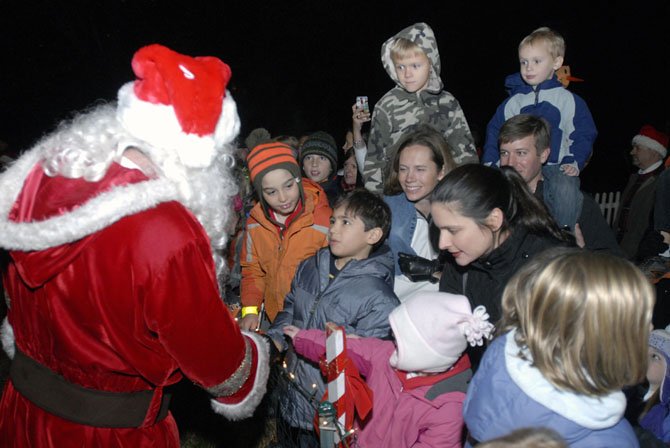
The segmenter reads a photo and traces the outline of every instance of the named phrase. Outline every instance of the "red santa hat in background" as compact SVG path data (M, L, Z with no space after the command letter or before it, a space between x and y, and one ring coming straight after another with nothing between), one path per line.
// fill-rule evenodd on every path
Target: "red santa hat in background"
M230 67L216 57L194 57L183 55L158 44L142 47L135 54L131 65L138 80L127 83L119 90L118 97L117 117L127 131L135 137L146 142L156 150L176 153L186 167L200 168L211 165L219 147L232 142L239 132L240 124L235 102L226 87L231 76Z
M638 135L635 136L632 141L632 145L639 145L659 153L663 159L667 154L667 150L669 139L668 135L655 129L652 125L644 125L641 129Z

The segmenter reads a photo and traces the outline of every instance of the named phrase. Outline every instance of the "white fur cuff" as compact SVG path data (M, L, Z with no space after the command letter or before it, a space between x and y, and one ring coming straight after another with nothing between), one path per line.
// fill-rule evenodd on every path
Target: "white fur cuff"
M257 359L256 374L253 383L252 389L246 397L238 403L232 404L228 404L222 403L214 399L211 400L211 406L214 411L230 420L239 420L251 417L264 396L266 391L270 367L269 364L269 347L267 341L261 336L255 333L243 332L244 336L249 338L252 343L256 346L258 356Z

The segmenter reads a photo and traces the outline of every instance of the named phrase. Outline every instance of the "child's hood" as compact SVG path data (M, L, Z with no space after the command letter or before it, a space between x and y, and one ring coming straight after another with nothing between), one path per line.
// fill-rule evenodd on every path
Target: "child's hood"
M425 23L421 22L412 25L402 30L387 40L382 44L381 55L381 59L384 67L388 74L398 87L403 88L397 77L393 61L391 57L391 47L397 38L404 38L410 40L420 47L430 60L431 64L431 71L426 90L432 92L440 92L443 88L443 84L440 77L441 67L439 52L434 33L430 26Z
M513 382L527 395L536 402L567 419L589 429L596 430L610 428L619 422L623 416L626 405L626 398L621 391L613 391L603 396L593 397L561 389L549 382L533 364L531 355L528 349L519 349L515 340L515 329L501 337L505 338L504 356L506 370ZM525 359L519 355L520 351L524 353Z

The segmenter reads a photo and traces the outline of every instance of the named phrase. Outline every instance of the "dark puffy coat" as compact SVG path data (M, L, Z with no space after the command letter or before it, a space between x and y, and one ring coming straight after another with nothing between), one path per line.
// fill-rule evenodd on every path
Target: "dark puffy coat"
M489 313L491 322L497 322L501 316L501 305L502 293L508 281L530 258L548 248L566 245L561 241L551 237L533 234L521 229L516 230L497 248L490 253L487 258L481 258L467 266L461 267L452 262L446 264L440 282L440 291L465 295L469 300L473 309L479 305L484 305Z
M303 329L316 329L325 330L325 323L330 322L344 326L346 332L364 337L389 338L390 334L389 313L400 303L393 292L394 262L390 248L385 244L372 253L368 259L349 261L332 282L329 278L331 258L330 250L325 248L301 263L296 272L290 292L285 298L284 310L279 313L268 332L269 337L283 344L285 350L289 348L282 334L282 327L291 324ZM294 373L298 384L313 393L317 401L324 395L325 387L321 373L317 365L291 351L287 358L288 371ZM295 388L289 388L286 396L282 397L282 417L294 426L311 429L315 411Z

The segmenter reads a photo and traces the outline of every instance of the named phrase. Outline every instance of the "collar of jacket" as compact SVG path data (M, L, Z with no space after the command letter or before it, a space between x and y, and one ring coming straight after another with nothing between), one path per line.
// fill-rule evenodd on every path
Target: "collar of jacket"
M515 228L510 234L508 238L499 246L492 251L488 256L478 259L472 263L473 267L490 273L501 272L513 268L510 261L520 257L528 258L529 254L522 249L523 244L529 233L525 228Z
M11 218L13 208L29 176L39 176L41 154L38 147L22 157L0 177L0 189L3 193L0 197L0 247L11 250L30 251L47 249L80 240L105 228L123 218L151 208L161 203L179 199L179 195L175 185L165 179L147 179L143 176L128 182L124 181L120 184L107 176L122 175L128 170L114 163L103 180L93 184L101 186L100 190L83 199L83 203L71 204L60 213L49 215L39 220L26 219L22 220L15 220ZM62 178L64 184L72 180Z

